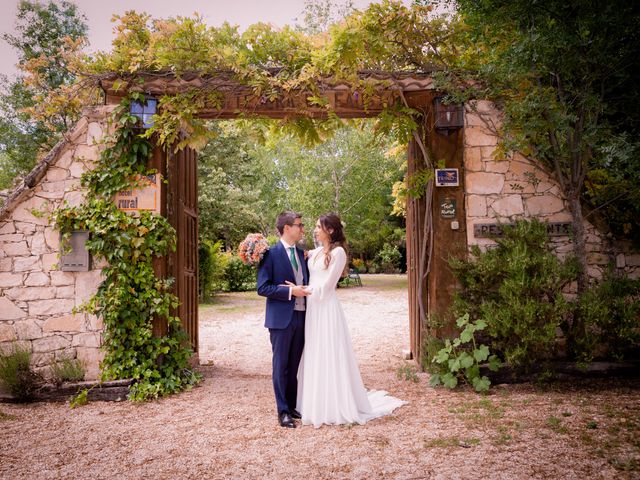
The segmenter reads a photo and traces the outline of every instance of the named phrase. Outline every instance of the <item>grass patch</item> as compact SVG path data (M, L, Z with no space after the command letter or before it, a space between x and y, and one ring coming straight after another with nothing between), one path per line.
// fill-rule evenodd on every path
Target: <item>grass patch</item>
M553 416L549 416L551 417L548 417L546 422L548 427L549 427L554 431L557 433L561 433L564 434L568 433L568 430L566 426L562 425L562 421L560 418Z
M16 416L2 412L1 410L0 412L0 421L2 421L13 420L17 418Z
M403 363L397 368L396 373L396 377L400 380L410 381L415 383L419 383L419 378L417 374L417 367L411 364Z
M57 385L61 385L64 381L75 382L84 380L85 374L85 363L78 359L73 359L65 357L61 359L61 361L54 363L51 367L51 373L52 381Z

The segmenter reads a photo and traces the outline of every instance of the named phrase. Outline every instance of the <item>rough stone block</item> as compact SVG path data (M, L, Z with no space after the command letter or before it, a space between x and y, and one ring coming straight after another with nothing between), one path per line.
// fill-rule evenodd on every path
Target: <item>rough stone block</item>
M3 243L7 244L8 243L18 242L25 241L26 239L24 234L20 233L15 233L11 234L1 234L0 237L0 244Z
M472 126L464 129L465 142L465 146L469 147L486 146L496 146L499 139L485 128L478 126Z
M77 161L73 163L72 164L69 169L70 176L74 178L80 178L82 175L87 169L84 163L80 162L81 161Z
M9 342L17 339L17 335L13 326L8 324L0 324L0 342Z
M23 284L23 273L1 272L0 275L0 288L3 288L19 286Z
M45 286L32 286L28 287L15 287L5 291L6 296L13 300L26 301L54 299L56 291L55 287Z
M9 243L5 243L2 247L7 256L25 256L31 253L29 249L26 241L19 241L21 242Z
M43 232L36 232L31 238L29 246L32 254L40 254L48 252L48 248L45 241L45 237Z
M564 210L564 203L562 199L555 196L547 195L538 195L540 196L535 196L525 199L526 208L529 215L535 217L535 216L548 215L558 213Z
M99 348L77 347L77 359L85 363L86 371L85 380L98 379L101 373L100 364L104 358L104 353Z
M466 171L471 172L477 172L483 170L483 165L481 152L481 148L477 147L473 147L464 149L464 164Z
M85 330L84 326L85 322L84 314L70 314L66 315L48 318L44 323L42 328L45 333L56 332L54 331L73 332L81 332Z
M36 225L48 225L49 221L45 213L48 212L49 208L48 202L38 197L32 197L29 199L24 201L17 206L11 215L15 221L30 223Z
M94 270L86 272L77 272L76 281L76 305L79 305L87 301L96 293L99 286L104 279L100 270Z
M68 286L56 287L56 298L74 298L75 296L75 286L72 285Z
M29 302L29 316L42 315L48 315L65 314L70 313L75 305L73 300L65 299L55 299L51 300L40 300Z
M24 285L30 287L46 286L50 284L50 279L48 275L42 272L34 272L27 275Z
M69 207L76 207L82 204L85 200L85 196L82 192L78 191L72 191L64 194L64 200Z
M506 195L499 198L490 204L490 208L494 211L497 216L504 217L510 217L516 215L520 215L524 214L524 209L521 195Z
M87 347L96 348L100 347L101 341L101 337L100 333L90 332L92 333L85 333L77 334L73 336L72 346L77 347Z
M51 277L51 284L55 286L59 286L74 285L75 283L75 274L71 272L55 271L51 271L50 275Z
M26 317L27 315L24 311L15 306L13 302L6 297L0 297L0 320L17 320Z
M640 254L627 254L625 257L625 261L627 266L636 267L636 266L640 266Z
M51 272L49 271L57 270L58 266L59 256L58 258L58 253L51 253L47 254L42 254L42 270L46 272Z
M23 321L19 321L15 322L14 327L19 340L32 340L37 339L42 337L42 330L39 324L33 319L27 319Z
M60 235L59 231L51 227L46 227L44 233L46 243L51 250L55 251L59 251L60 247Z
M62 349L70 347L70 340L62 336L56 335L45 337L34 339L32 343L34 352L51 352Z
M465 177L466 192L470 194L485 194L500 193L504 184L504 175L494 173L476 172L469 172Z
M30 222L25 222L19 221L21 222L15 222L16 229L20 232L29 235L33 234L36 230L36 227L34 223Z
M29 256L27 257L14 257L14 263L13 267L15 272L40 271L40 256Z
M5 258L0 258L0 272L11 272L13 268L13 261L11 257L7 257ZM2 287L1 283L0 287Z
M468 195L466 199L467 199L467 216L474 217L485 217L487 214L487 197L480 195Z
M103 331L104 329L104 324L102 318L97 316L93 314L88 314L87 316L88 326L88 330L93 331Z
M69 176L69 171L66 169L53 166L50 166L46 174L46 181L55 182L67 179Z
M67 169L71 164L73 160L73 148L66 148L63 152L58 158L55 164L58 167L62 169Z
M502 192L504 194L520 194L524 195L529 194L529 195L535 193L535 187L530 183L525 181L513 180L506 180Z
M616 256L616 268L623 268L626 266L625 255L622 253L621 253Z
M0 222L0 234L12 234L16 232L15 224L11 221L6 221L8 222Z
M103 136L101 124L97 122L92 122L88 124L87 135L87 144L92 145L100 142Z
M98 158L99 152L98 147L94 145L79 145L76 149L74 156L77 164L77 160L87 160L91 162L95 162Z
M490 161L484 162L484 169L486 172L501 173L506 173L509 168L509 162L506 160L502 160L498 161Z
M54 353L50 352L41 352L39 353L33 353L31 357L31 362L33 366L39 367L50 366L53 362L55 358Z

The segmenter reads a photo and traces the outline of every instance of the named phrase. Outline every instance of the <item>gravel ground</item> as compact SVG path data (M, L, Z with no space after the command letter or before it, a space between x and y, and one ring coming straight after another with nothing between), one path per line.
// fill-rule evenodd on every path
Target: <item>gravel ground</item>
M605 380L540 387L533 385L496 385L488 396L480 396L467 389L452 391L428 388L428 374L412 374L412 363L401 360L400 353L408 344L406 280L403 276L364 276L365 287L340 290L366 387L384 389L410 403L388 416L361 426L279 428L277 422L270 378L270 348L267 331L262 327L263 301L252 293L222 295L215 304L201 307L201 359L205 382L189 392L145 404L96 402L73 410L64 404L0 405L0 478L14 479L55 478L290 478L294 479L357 478L425 479L486 478L498 479L529 478L640 478L640 381ZM397 379L398 370L406 371L416 381Z

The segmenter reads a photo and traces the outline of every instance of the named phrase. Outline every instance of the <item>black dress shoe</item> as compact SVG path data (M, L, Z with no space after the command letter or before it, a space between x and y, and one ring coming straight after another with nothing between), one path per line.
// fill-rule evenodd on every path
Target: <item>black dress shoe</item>
M292 418L297 420L302 418L300 413L295 409L292 409L290 415Z
M287 428L296 428L296 424L291 416L288 412L283 412L278 415L280 426Z

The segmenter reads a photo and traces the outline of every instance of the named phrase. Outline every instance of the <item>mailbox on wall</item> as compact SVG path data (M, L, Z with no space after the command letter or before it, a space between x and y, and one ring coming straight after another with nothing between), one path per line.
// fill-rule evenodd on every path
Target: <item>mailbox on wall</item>
M89 231L73 231L68 241L61 242L65 249L65 253L61 254L60 265L60 271L89 271L91 268L91 257L86 248L86 242L89 238Z

